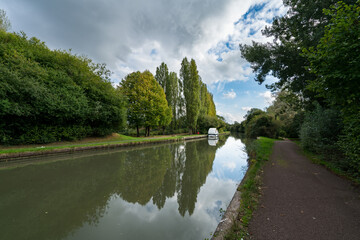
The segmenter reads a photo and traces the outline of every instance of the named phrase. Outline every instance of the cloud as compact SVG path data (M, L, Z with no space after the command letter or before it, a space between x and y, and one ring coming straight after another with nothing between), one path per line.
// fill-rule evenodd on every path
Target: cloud
M236 94L232 88L231 91L224 93L223 92L223 97L229 99L234 99L236 96Z
M251 107L245 106L247 107L242 107L240 108L244 111L248 111L252 109L252 107Z
M243 114L239 113L232 113L226 112L222 112L218 110L217 109L217 114L224 117L226 121L227 122L231 124L232 124L236 121L238 122L242 122L244 119Z
M222 1L214 0L203 1L199 0L180 1L172 0L149 1L143 0L110 0L103 2L95 0L87 0L85 5L82 1L60 0L49 1L45 0L3 0L4 7L9 16L15 31L23 30L30 36L35 36L46 42L50 48L72 49L75 53L87 55L98 62L105 62L114 73L113 78L118 81L131 71L147 69L154 72L157 66L163 61L167 63L171 71L179 71L182 58L187 56L196 60L199 72L204 82L210 84L221 81L247 80L251 72L249 64L240 56L239 43L249 43L253 40L260 41L266 41L259 31L275 16L282 13L284 8L280 0L269 0L264 3L262 8L252 13L251 18L242 19L242 16L248 12L250 7L264 2L259 0L226 0Z
M265 103L269 105L271 105L275 99L275 98L271 92L270 91L266 91L262 93L259 93L259 96L264 98Z

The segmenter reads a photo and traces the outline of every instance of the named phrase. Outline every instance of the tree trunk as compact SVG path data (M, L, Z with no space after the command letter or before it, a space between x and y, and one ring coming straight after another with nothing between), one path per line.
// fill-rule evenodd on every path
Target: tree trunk
M149 138L150 134L150 126L148 126L147 129L147 135Z
M163 128L163 130L162 134L165 135L165 126L161 127Z
M137 128L137 137L140 137L139 128L139 126L135 127Z

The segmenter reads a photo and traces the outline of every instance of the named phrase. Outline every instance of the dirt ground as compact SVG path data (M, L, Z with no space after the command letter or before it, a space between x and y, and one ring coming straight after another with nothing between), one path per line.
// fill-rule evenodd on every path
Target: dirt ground
M360 192L358 187L356 188L347 180L341 178L333 174L321 166L313 164L305 157L301 154L298 146L294 143L290 141L279 141L275 143L272 156L264 169L262 195L258 209L254 214L249 226L249 231L252 239L260 240L265 239L289 239L293 240L298 239L324 239L329 240L333 239L356 240L360 240Z

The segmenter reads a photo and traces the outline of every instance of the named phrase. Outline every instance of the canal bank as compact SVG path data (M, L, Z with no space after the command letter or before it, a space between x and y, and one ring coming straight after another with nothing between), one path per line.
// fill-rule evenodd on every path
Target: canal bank
M0 154L0 162L14 161L14 160L34 157L67 153L79 152L83 151L96 150L112 149L124 147L130 147L149 144L155 144L166 143L191 140L203 138L207 138L207 135L189 135L187 136L170 136L151 138L145 138L119 141L120 142L107 142L103 143L101 142L85 144L86 146L71 145L67 146L42 146L30 148L25 148L13 149L12 152L6 152L6 149L2 149L0 152L5 152ZM229 135L229 133L227 132L220 135Z
M232 239L247 239L248 235L248 225L252 216L253 212L257 209L258 201L260 195L261 177L260 178L261 170L270 157L275 140L273 139L263 137L259 137L257 140L248 142L246 148L249 156L248 161L249 166L244 177L241 181L222 219L219 223L211 239L213 240Z

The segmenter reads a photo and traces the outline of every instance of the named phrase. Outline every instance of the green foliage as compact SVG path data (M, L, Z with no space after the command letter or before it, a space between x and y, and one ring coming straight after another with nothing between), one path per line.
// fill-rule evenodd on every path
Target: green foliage
M360 0L355 5L347 5L343 2L339 2L329 10L324 10L324 14L331 17L330 23L325 27L325 35L320 41L316 48L312 47L308 50L304 50L304 55L310 60L310 71L318 76L316 79L311 81L309 87L320 95L325 98L333 104L345 110L353 113L359 111L358 102L360 98L360 85L358 82L360 78L360 27L359 23L360 7Z
M264 82L266 76L270 74L279 79L279 81L267 87L274 90L286 88L296 93L303 95L302 101L310 100L309 102L313 101L315 96L307 87L307 81L315 79L315 75L307 70L304 66L308 66L308 59L301 54L303 48L308 48L317 45L324 33L324 28L329 22L330 17L323 13L323 9L329 7L337 2L336 0L317 0L313 1L303 0L284 0L283 3L288 9L288 13L280 17L275 17L271 26L265 28L263 35L274 38L273 43L257 43L255 42L251 45L240 45L241 54L246 60L250 62L254 72L256 73L256 79L260 84ZM354 3L354 0L346 0L347 3Z
M200 111L200 82L196 64L193 58L189 64L187 58L184 58L181 65L180 76L183 82L184 86L184 92L186 107L186 112L187 122L192 131L192 133L196 133L197 121Z
M95 64L89 59L73 55L69 52L56 50L51 52L44 43L35 38L28 39L25 34L21 35L0 31L0 139L0 143L7 144L41 143L64 140L75 139L93 135L105 135L120 130L124 122L125 111L123 97L113 88L109 79L109 74L104 65Z
M341 163L341 169L351 176L360 181L360 111L355 115L349 116L345 119L343 133L340 137L340 139L338 143L340 148L345 155L346 159Z
M315 105L316 107L314 111L306 113L305 118L300 131L300 135L301 143L304 149L312 151L318 153L323 153L336 150L336 143L341 130L340 119L340 115L338 111L333 109L326 109L322 107L316 103Z
M198 124L198 131L202 134L207 134L210 127L211 128L216 128L219 130L221 129L219 128L224 128L223 124L221 123L224 122L220 120L216 117L214 117L206 115L200 115L198 119L197 126Z
M234 124L231 125L231 127L230 131L236 133L244 133L245 131L244 121L240 123L236 121L235 120Z
M272 116L277 120L280 125L280 130L279 132L280 136L285 137L297 138L299 134L300 129L303 119L303 112L301 103L299 99L299 95L292 92L288 90L282 90L276 94L276 98L272 105L267 108L267 113Z
M278 122L274 120L274 118L265 113L264 113L254 116L245 126L245 136L248 138L255 138L259 136L275 138L277 138L280 127Z
M166 100L165 93L160 85L149 71L145 71L142 73L138 72L134 72L126 76L124 80L121 82L119 90L127 97L128 105L128 121L131 126L138 128L143 126L148 128L146 135L149 135L150 127L167 126L171 122L172 116L171 109L170 109Z
M339 2L329 9L323 11L326 16L330 18L329 24L325 28L325 34L320 40L318 45L304 50L304 56L308 58L309 62L309 70L318 77L314 80L310 81L309 88L317 93L322 97L333 107L341 111L344 128L339 141L339 146L345 157L345 161L341 161L340 168L348 173L355 178L359 177L360 167L360 142L359 137L360 133L359 124L359 115L360 109L359 105L360 93L360 87L359 83L360 75L360 26L359 22L360 8L360 0L352 5L348 5L344 2ZM334 135L338 134L331 129ZM306 146L309 145L305 142Z

